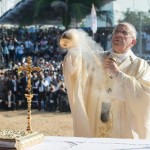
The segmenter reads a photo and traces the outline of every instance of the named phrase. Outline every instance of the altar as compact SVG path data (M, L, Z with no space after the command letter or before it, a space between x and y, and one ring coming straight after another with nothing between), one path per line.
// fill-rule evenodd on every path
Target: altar
M71 137L45 136L43 142L41 143L25 149L26 150L132 150L130 149L135 150L139 149L142 150L149 150L150 148L150 140L141 140L123 139L119 139L101 138L85 138Z

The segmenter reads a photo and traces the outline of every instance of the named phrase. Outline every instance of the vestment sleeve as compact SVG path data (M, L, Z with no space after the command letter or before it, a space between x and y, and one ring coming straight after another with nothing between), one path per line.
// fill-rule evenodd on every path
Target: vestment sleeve
M142 72L137 76L131 76L126 74L122 72L119 73L115 81L113 91L112 97L116 100L122 100L122 108L125 113L123 114L129 119L130 119L131 124L130 124L132 131L133 136L134 138L149 139L150 137L150 67L148 66L143 66L144 68Z
M138 78L126 74L121 71L119 73L114 83L113 88L113 92L115 99L123 100L134 101L135 99L138 100L143 99L143 95L145 98L145 96L149 97L150 95L150 67L146 68L148 69L145 69Z

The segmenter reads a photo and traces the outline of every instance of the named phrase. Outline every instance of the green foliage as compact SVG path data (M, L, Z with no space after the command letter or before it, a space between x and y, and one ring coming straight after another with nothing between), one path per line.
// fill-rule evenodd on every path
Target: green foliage
M101 10L97 12L97 16L102 19L102 20L107 22L111 27L112 24L112 17L113 19L112 12L110 11L101 11Z
M62 19L62 23L67 29L70 24L73 17L77 22L78 22L91 12L91 7L93 3L97 8L99 8L105 4L114 0L35 0L34 3L34 18L36 19L43 18L44 20L44 15L43 15L45 11L47 12L51 10L53 11L51 13L57 14L56 19L59 15ZM52 6L50 5L54 2L57 2L57 6ZM47 13L46 17L48 18L49 16ZM64 4L63 7L62 4L63 4ZM64 5L66 6L65 8Z
M124 13L124 19L122 20L120 20L120 22L124 21L129 22L135 26L138 27L139 26L140 16L141 14L141 19L143 26L149 26L150 24L150 14L149 13L141 12L135 12L128 10L128 11Z
M69 10L68 10L70 13L72 18L74 18L78 21L79 21L87 15L89 11L89 8L88 8L84 5L80 3L74 3L76 4L72 4L69 6Z
M45 6L49 5L53 0L35 0L34 3L34 17L38 17L40 12L44 10Z

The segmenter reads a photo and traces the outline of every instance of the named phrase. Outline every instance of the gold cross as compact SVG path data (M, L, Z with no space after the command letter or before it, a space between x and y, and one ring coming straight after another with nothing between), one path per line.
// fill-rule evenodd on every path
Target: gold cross
M27 65L25 66L21 66L18 68L18 72L25 71L27 74L28 79L27 82L27 90L30 94L32 86L31 85L31 72L35 71L39 71L37 72L41 71L41 68L39 67L34 67L33 69L32 64L32 59L33 58L29 57L27 59Z
M42 70L40 67L32 67L32 59L31 57L27 57L27 65L25 66L21 66L18 68L18 72L25 71L27 74L28 79L27 80L27 88L28 94L25 94L26 99L27 97L28 107L28 118L27 116L28 122L27 131L31 133L32 132L31 127L31 103L33 96L33 94L31 94L31 87L32 89L31 80L31 72L35 71L39 71L38 72Z

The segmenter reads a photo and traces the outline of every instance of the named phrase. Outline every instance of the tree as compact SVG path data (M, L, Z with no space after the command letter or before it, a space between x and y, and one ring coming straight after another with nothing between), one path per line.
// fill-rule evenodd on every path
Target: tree
M142 21L142 25L145 26L149 26L150 24L150 17L149 13L143 12L134 12L129 10L131 9L128 9L127 12L124 13L124 19L118 21L120 22L124 21L129 22L134 25L134 26L139 27L139 21L141 20Z
M57 17L60 17L62 20L63 25L64 25L67 29L73 19L77 22L80 22L86 15L90 14L91 10L92 3L95 5L97 10L105 4L110 2L114 0L37 0L35 1L34 10L34 17L36 18L40 18L44 15L41 14L48 9L47 8L50 10L53 10L53 13L57 14ZM109 24L111 22L109 16L108 18L110 11L109 13L98 11L98 14L104 14L107 16L107 20L109 20Z

